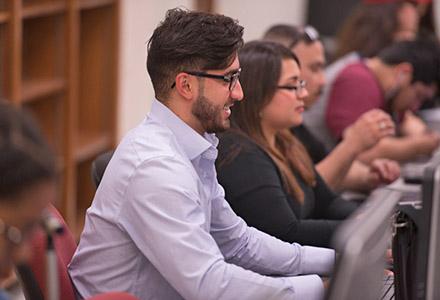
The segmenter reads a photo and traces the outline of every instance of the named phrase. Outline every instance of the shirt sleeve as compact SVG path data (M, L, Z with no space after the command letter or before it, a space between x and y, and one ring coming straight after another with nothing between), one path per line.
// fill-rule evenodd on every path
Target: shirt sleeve
M213 212L211 233L219 246L225 258L235 264L262 274L271 275L286 275L313 274L328 275L333 266L333 250L306 246L302 247L296 243L291 244L278 239L254 228L248 227L242 219L237 217L223 197L223 189L219 186L220 193L213 203ZM320 258L318 252L325 256Z
M272 277L261 275L237 265L227 262L213 237L215 235L230 260L234 260L234 256L240 256L239 262L252 260L251 255L256 254L255 261L270 253L281 258L273 260L289 275L318 271L329 271L334 261L334 254L333 250L284 244L248 228L243 221L235 216L226 205L222 205L221 199L216 199L212 205L212 236L209 230L209 223L201 205L200 188L191 168L179 160L171 157L162 157L142 163L132 178L127 196L130 200L121 210L119 218L120 225L129 235L139 249L176 291L185 299L236 299L237 295L242 299L321 299L323 292L323 284L318 275L309 275L298 277ZM315 258L323 261L314 271L315 264L308 264ZM268 268L269 262L263 259L263 268ZM248 262L250 266L256 265L256 261ZM231 238L225 238L230 232Z

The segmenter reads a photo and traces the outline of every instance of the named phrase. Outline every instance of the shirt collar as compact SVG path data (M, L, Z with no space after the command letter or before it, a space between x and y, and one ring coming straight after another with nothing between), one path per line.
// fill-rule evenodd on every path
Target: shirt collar
M159 101L154 99L152 103L151 110L149 116L153 119L158 121L169 128L173 133L175 135L176 139L183 149L190 160L194 159L211 148L215 149L218 144L218 138L213 134L206 133L202 136L188 125L166 106Z

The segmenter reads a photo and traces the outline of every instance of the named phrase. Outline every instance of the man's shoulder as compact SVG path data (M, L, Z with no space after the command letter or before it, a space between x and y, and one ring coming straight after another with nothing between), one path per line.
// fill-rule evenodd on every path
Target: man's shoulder
M140 161L156 159L166 157L175 157L181 155L182 153L174 134L169 128L157 122L147 119L129 132L123 139L118 147L123 152L127 152L135 154Z
M119 187L119 190L125 190L132 180L141 176L144 180L149 180L149 184L160 184L184 175L193 174L192 166L191 162L179 145L172 131L163 125L144 121L139 125L128 132L124 137L118 146L106 170L108 174L107 182L115 187ZM186 176L188 180L195 176Z
M342 78L356 79L358 78L371 77L372 75L371 71L368 69L364 62L360 61L358 62L350 63L342 69L337 78L341 79Z

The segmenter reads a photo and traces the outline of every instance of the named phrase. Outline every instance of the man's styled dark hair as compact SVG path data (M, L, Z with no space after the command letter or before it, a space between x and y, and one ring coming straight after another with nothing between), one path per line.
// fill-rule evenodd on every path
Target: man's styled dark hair
M413 68L412 82L420 81L426 84L430 84L435 82L439 82L440 78L440 48L438 42L430 39L419 40L413 41L404 41L395 43L381 51L378 55L380 60L389 65L396 65L400 63L407 62L411 64Z
M0 199L7 199L16 195L33 185L45 180L54 180L56 175L56 170L54 156L46 142L32 118L26 113L12 106L5 101L0 100Z
M223 15L189 11L178 8L169 9L164 20L155 30L148 43L147 69L152 81L157 100L164 101L168 96L177 74L186 70L196 71L224 69L230 65L236 56L238 50L243 44L243 27L239 25L237 21Z
M263 37L263 40L268 41L275 42L281 44L289 49L290 49L300 42L302 41L307 44L310 44L320 39L319 34L316 29L311 26L296 26L285 24L278 24L274 25L267 30Z

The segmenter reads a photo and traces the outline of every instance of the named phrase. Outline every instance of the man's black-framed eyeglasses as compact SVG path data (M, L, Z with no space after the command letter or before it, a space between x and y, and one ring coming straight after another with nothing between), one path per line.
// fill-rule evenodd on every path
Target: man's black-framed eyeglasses
M222 75L212 74L204 72L198 71L182 71L185 73L198 77L202 77L216 79L222 80L226 83L229 83L229 91L232 91L235 87L239 79L241 71L241 68L240 68L234 72L227 75ZM171 88L175 88L176 83L174 82L171 87Z
M306 88L307 82L304 80L299 80L297 84L295 85L280 85L276 87L279 89L285 89L291 91L295 91L296 94L299 98L302 94L302 93Z

